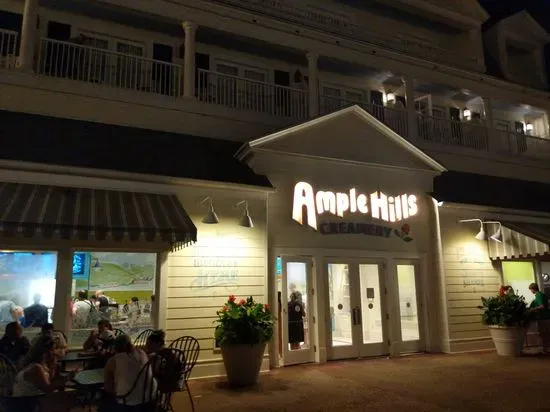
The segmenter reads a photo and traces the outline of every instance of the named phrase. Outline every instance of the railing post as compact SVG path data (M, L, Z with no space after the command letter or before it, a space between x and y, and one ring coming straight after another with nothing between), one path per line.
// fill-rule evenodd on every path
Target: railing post
M319 92L318 69L318 54L310 52L305 55L308 61L308 75L309 79L308 83L309 105L309 116L314 117L318 116L319 112Z
M184 96L190 98L195 98L195 48L196 43L195 41L197 26L194 22L186 21L182 23L182 25L185 32L184 49Z
M37 33L38 12L39 6L39 0L25 0L23 15L19 56L17 63L17 67L25 71L33 71L34 59L36 45Z
M403 79L405 86L407 119L407 123L408 139L413 141L419 138L418 131L417 113L415 106L415 93L414 78L409 75L405 75Z
M485 126L487 131L487 151L490 151L493 143L497 141L496 131L494 128L493 116L492 103L492 99L489 97L482 97L483 105L485 122Z

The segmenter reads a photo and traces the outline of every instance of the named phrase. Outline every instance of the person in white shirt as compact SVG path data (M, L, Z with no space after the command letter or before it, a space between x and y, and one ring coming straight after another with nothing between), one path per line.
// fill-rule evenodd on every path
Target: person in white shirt
M77 371L73 371L63 376L59 375L59 370L56 364L58 358L55 352L55 340L50 336L44 335L37 340L25 358L22 368L17 374L14 380L12 397L30 397L44 395L45 397L41 402L41 410L46 411L68 411L73 405L73 399L70 394L64 392L54 393L57 390L63 389L68 381L73 379Z
M88 299L88 295L86 291L82 290L78 292L77 299L73 305L73 328L78 329L82 329L88 327L88 319L91 313L94 309L93 305Z
M116 410L116 406L124 404L128 410L138 409L152 400L150 395L155 394L156 382L152 375L152 371L146 370L140 373L148 361L148 356L143 350L134 347L130 339L126 334L115 338L114 349L116 354L110 358L105 367L104 389L109 398L105 400L104 411L109 411Z

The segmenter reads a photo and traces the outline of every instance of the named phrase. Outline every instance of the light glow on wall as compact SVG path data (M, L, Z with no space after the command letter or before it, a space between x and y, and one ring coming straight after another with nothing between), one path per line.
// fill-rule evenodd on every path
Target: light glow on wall
M389 196L382 192L378 191L373 192L369 195L358 192L356 188L351 188L348 192L314 191L312 185L306 182L297 182L294 188L292 219L303 226L304 222L303 210L305 206L308 226L317 230L317 216L327 213L343 218L345 214L357 214L368 215L373 218L388 222L398 222L418 214L417 198L415 195L403 194L395 196Z

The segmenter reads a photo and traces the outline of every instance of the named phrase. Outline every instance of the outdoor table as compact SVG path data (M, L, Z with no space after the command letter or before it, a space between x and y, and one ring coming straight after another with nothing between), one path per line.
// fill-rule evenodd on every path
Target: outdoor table
M99 357L99 353L93 352L95 353L75 352L68 352L64 357L60 358L58 362L62 365L62 370L65 370L67 363L82 363L83 368L87 361L91 361L96 359Z
M79 406L89 406L91 411L91 406L95 404L99 401L98 393L102 391L104 383L104 371L103 367L98 369L91 369L78 372L72 380L73 385L68 385L84 395L82 398L77 398L75 403Z
M73 380L79 387L84 388L101 388L104 383L104 368L97 369L92 369L80 371L76 374Z

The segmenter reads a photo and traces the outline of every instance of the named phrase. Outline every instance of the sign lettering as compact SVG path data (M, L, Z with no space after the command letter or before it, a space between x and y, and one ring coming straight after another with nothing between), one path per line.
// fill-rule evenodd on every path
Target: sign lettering
M318 231L318 224L317 219L318 215L329 214L343 218L345 214L357 214L368 215L374 219L390 222L398 222L414 216L418 213L417 197L415 195L403 194L395 196L389 196L379 191L374 192L369 195L358 193L355 188L351 188L348 192L314 191L313 187L308 182L297 182L294 188L292 219L304 226L304 207L308 226Z

